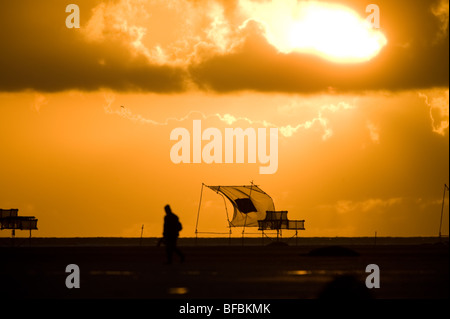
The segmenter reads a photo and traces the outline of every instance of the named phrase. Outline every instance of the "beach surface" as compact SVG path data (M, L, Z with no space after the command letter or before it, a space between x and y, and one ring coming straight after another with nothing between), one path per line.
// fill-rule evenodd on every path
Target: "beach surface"
M0 297L10 299L82 298L87 299L172 299L176 298L195 299L315 299L325 297L392 299L449 299L449 253L448 238L441 241L436 238L342 238L301 238L280 242L256 238L234 239L222 238L180 238L179 246L186 256L186 261L181 264L175 254L173 264L165 265L165 246L156 246L157 238L47 238L14 238L0 238ZM366 267L373 264L378 265L380 288L367 289L365 281L373 272L366 272ZM66 279L73 273L65 268L72 264L78 265L80 288L67 288Z

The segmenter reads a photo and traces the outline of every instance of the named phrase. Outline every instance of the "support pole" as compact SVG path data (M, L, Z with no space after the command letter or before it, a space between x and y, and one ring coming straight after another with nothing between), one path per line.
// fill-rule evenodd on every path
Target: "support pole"
M439 241L441 241L441 232L442 220L444 207L445 199L446 189L447 191L448 187L445 183L444 186L444 191L442 204L440 220L439 233Z
M244 238L246 223L248 214L248 212L245 216L244 224L242 234L242 246L244 246ZM253 185L253 179L251 182L251 186L249 194L249 199L251 200L252 189Z
M264 230L262 229L261 233L262 231L262 246L264 246Z
M204 184L202 182L202 185L201 190L199 203L197 216L195 232L195 243L197 246L198 230L198 226L200 210L202 198L203 188Z
M228 226L229 228L229 245L231 245L231 236L232 232L231 227L231 223L229 219L229 216L227 207L225 197L223 194L219 193L217 194L220 194L222 196L225 208L227 219Z
M242 235L242 246L244 246L244 239L245 229L247 217L248 216L246 213L246 215L243 228Z

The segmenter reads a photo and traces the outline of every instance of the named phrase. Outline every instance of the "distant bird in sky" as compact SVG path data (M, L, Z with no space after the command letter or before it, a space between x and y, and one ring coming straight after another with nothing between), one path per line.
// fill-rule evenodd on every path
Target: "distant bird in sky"
M119 107L124 108L126 108L122 105Z

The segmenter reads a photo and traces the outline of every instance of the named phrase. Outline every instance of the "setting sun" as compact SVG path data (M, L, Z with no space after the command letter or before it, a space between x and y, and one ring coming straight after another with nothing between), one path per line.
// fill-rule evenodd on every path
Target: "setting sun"
M352 10L344 6L320 2L300 2L287 0L261 3L245 1L241 3L251 16L247 21L256 21L264 27L266 39L282 53L298 52L318 55L330 61L342 63L355 63L367 61L376 56L387 43L385 35L380 31L374 28L362 17Z

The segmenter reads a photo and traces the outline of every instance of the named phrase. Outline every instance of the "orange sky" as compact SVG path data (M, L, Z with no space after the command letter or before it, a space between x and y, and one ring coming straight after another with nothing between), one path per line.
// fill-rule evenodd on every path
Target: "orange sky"
M37 216L39 229L32 234L41 237L127 236L138 237L144 224L144 236L161 236L164 204L169 203L183 222L182 237L194 236L201 185L243 185L253 181L273 197L276 209L289 211L289 218L307 220L300 236L373 236L375 231L380 236L437 236L444 184L449 182L448 1L419 1L413 6L407 1L379 1L381 27L364 35L375 39L386 38L375 55L363 60L339 61L316 50L326 48L333 54L351 54L362 49L350 35L339 39L353 49L345 50L330 45L334 38L322 37L333 29L333 24L318 32L313 25L301 30L302 1L131 1L78 1L81 19L79 29L66 29L66 3L58 1L0 3L0 36L5 43L0 62L0 177L0 209L18 208L21 216ZM170 158L170 131L181 126L191 131L193 119L202 119L202 128L215 127L223 132L226 127L277 127L279 132L278 147L278 170L273 174L259 174L259 164L173 164ZM223 199L209 190L204 190L199 230L227 232ZM349 8L364 21L366 2L360 1L321 1L319 5L339 11L332 3ZM304 34L319 40L315 49L304 51L298 41ZM275 42L281 33L293 31L295 41ZM443 227L443 234L448 234L448 197L447 193ZM10 236L10 230L2 230L0 236ZM29 236L25 231L15 235Z

